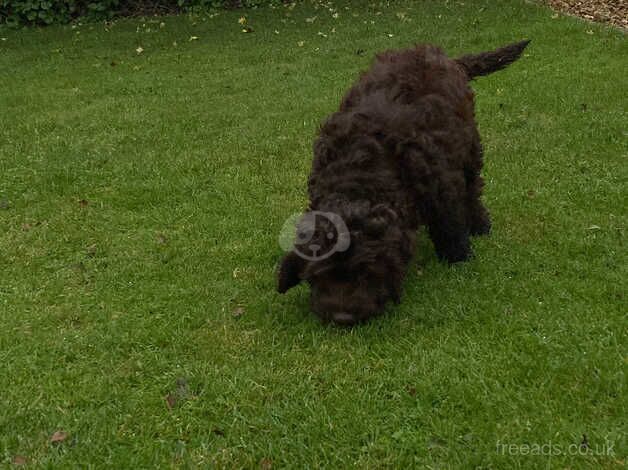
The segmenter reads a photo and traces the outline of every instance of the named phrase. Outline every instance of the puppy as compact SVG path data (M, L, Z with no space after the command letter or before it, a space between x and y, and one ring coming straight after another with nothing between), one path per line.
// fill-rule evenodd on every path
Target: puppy
M381 312L389 301L400 302L402 283L414 251L417 228L425 225L439 258L450 263L463 261L471 257L470 236L488 234L491 226L489 215L480 199L482 188L482 148L474 116L474 94L469 85L470 80L504 68L519 58L529 41L523 41L492 51L450 60L439 47L420 45L407 50L387 51L377 55L370 69L363 74L343 98L339 109L324 122L314 145L314 158L308 184L309 210L297 226L297 236L293 248L282 260L278 275L278 292L283 293L300 282L307 281L311 289L311 308L322 320L348 325L363 321Z

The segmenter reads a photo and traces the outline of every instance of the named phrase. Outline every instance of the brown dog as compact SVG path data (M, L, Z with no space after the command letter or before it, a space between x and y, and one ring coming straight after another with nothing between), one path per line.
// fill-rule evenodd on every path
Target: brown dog
M529 41L524 41L492 51L451 60L436 46L421 45L412 49L382 52L342 100L339 111L331 115L323 125L314 146L314 160L309 180L310 212L299 223L294 248L282 261L278 277L278 290L281 294L304 279L311 285L311 308L321 319L347 325L362 321L382 311L389 299L399 302L403 278L414 250L417 228L425 224L439 257L451 263L467 260L471 254L470 236L490 233L490 218L480 199L482 187L482 148L474 117L474 95L469 85L471 79L504 68L519 57Z

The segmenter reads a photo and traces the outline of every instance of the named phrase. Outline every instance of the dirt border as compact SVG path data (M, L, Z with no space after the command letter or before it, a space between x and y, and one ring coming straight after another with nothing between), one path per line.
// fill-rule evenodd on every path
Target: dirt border
M541 1L553 9L573 16L577 16L586 20L596 22L615 25L627 32L628 28L628 0L543 0Z

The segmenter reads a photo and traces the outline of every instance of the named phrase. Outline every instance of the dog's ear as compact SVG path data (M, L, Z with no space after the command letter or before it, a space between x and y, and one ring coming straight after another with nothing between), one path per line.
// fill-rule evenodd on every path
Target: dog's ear
M280 293L284 293L301 282L301 275L305 266L305 260L297 255L293 250L285 256L281 262L278 273L278 280L277 291Z
M397 214L389 207L383 204L378 204L371 209L365 225L365 231L372 235L380 235L385 231L387 227L394 223L397 218Z

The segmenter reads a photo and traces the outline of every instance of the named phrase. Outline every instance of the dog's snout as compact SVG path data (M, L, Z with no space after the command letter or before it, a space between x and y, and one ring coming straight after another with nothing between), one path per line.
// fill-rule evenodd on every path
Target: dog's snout
M344 325L347 326L353 325L356 321L356 320L355 316L349 313L343 312L337 312L332 315L332 320L336 323L340 325Z
M326 322L331 322L339 326L351 326L359 323L371 316L378 310L378 301L371 296L376 291L354 286L351 282L334 282L326 284L312 285L311 298L311 303L312 309L320 318Z

